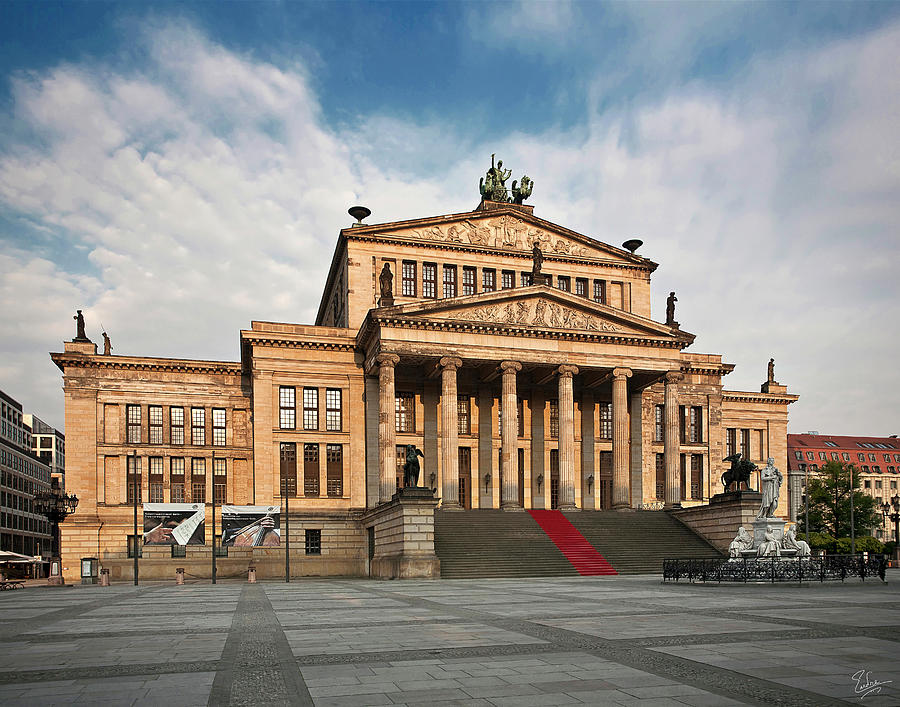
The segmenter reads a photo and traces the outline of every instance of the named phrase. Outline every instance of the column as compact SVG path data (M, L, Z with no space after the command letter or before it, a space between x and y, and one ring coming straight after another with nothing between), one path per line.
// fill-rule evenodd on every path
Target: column
M612 389L613 437L613 473L612 504L613 509L626 509L630 507L629 460L629 437L628 414L627 379L632 376L632 370L625 368L615 368L612 373L613 377Z
M392 354L379 354L375 360L379 368L379 431L378 440L380 464L379 468L380 476L380 503L389 502L396 491L396 425L395 366L399 361L399 356Z
M560 510L575 510L575 448L574 415L573 377L578 371L578 367L570 365L562 365L557 370L558 375L559 443L560 487L559 506Z
M463 364L459 358L445 357L438 362L442 369L441 410L441 422L440 439L442 466L442 509L457 509L461 507L459 501L458 430L457 369Z
M518 499L517 440L517 408L516 373L521 370L521 364L514 361L503 361L500 366L502 373L501 461L501 466L503 477L503 484L501 490L501 509L512 510L521 510Z
M681 503L681 487L679 475L679 453L680 449L679 430L679 411L677 395L677 383L683 379L683 374L676 371L670 371L665 376L664 420L665 496L665 508L679 507Z

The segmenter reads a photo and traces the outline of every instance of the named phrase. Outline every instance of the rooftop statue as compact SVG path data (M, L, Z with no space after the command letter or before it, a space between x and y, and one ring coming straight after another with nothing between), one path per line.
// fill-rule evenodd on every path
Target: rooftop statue
M521 204L531 195L533 188L533 181L528 177L523 175L521 182L518 186L515 179L512 184L512 188L513 202L517 204Z
M533 181L524 175L519 185L515 180L512 185L512 200L505 185L511 174L511 170L504 170L502 160L495 162L495 154L492 154L492 165L488 170L485 177L481 178L479 185L480 193L484 200L505 203L513 202L519 205L532 194Z
M76 322L76 336L72 341L90 341L85 332L85 324L82 310L79 309L73 318Z
M674 291L672 291L667 298L666 311L666 326L676 326L677 324L675 317L675 302L678 301Z

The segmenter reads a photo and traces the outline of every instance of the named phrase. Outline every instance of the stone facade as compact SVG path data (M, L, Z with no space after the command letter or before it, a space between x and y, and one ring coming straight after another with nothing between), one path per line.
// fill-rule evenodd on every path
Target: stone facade
M99 555L103 563L126 562L131 513L127 491L126 456L136 452L142 460L141 501L173 501L169 459L208 458L201 501L213 498L212 461L225 458L224 500L231 504L276 505L284 492L291 496L291 522L319 523L323 561L297 562L298 573L386 574L370 556L396 556L377 534L391 532L386 521L368 522L393 502L400 485L406 444L422 450L420 485L430 488L445 508L522 508L623 509L701 505L718 491L731 429L756 463L771 455L785 469L787 405L797 398L781 387L761 393L725 391L722 379L734 368L718 355L685 352L695 335L650 318L650 279L657 263L535 217L530 206L483 202L473 212L377 225L357 224L340 232L315 326L254 321L241 335L241 361L233 363L98 355L92 343L74 340L52 357L64 374L68 442L67 481L83 502L64 528L64 565L75 573L78 557ZM189 411L203 409L203 444L194 444ZM185 410L184 439L172 437L171 408ZM162 487L147 481L150 458L163 459ZM542 278L534 282L532 253L535 244L544 252ZM271 550L250 553L263 575L276 570L262 561ZM215 410L224 410L224 435L210 427ZM386 264L394 282L388 293L384 288ZM150 431L150 416L163 422ZM195 493L193 478L184 491Z

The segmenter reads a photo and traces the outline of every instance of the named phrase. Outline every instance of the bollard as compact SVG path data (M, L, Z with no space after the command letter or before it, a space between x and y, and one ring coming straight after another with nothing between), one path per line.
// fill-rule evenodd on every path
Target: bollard
M248 583L256 583L256 569L253 565L248 568Z
M100 570L100 586L104 586L106 587L110 586L110 570L105 568Z
M176 568L176 585L184 585L184 572L185 572L184 568Z

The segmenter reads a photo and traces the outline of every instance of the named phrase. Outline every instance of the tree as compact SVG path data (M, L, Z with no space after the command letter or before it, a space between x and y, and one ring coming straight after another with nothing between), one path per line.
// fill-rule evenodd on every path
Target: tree
M850 480L852 475L853 483L854 524L856 537L868 534L867 531L880 525L882 519L874 498L859 491L860 481L858 470L851 465L836 461L829 461L810 478L807 493L809 501L809 528L811 532L825 533L835 538L851 537L850 514ZM797 521L798 528L805 528L806 518L805 509L801 508Z

